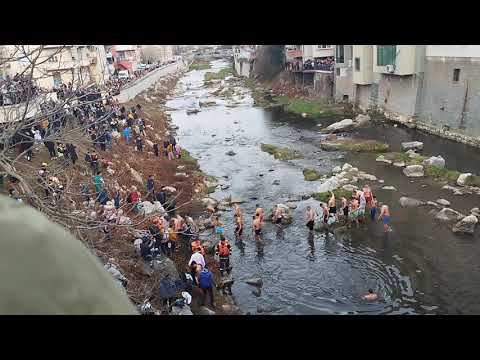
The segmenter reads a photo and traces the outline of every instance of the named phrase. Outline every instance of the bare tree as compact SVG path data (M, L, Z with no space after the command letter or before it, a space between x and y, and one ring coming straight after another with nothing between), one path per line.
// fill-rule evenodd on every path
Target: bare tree
M118 104L110 95L107 87L94 85L86 78L90 77L75 66L75 53L78 49L72 46L41 46L16 45L3 47L0 53L0 65L4 78L0 83L0 171L16 185L23 200L49 217L67 228L89 244L89 234L113 228L122 228L133 230L150 219L140 214L132 215L129 204L125 203L115 214L109 213L110 209L91 202L84 206L85 194L81 191L82 179L68 171L80 153L105 140L96 133L92 137L88 130L107 128L118 109ZM36 166L30 161L36 150L45 147L49 150L50 158L48 167ZM124 224L118 221L122 213L130 215L132 221ZM118 183L104 185L109 191L121 190ZM6 75L7 69L16 68L15 74ZM92 200L97 199L101 191L92 193ZM89 174L87 167L83 173ZM187 205L182 203L178 208ZM176 210L174 205L170 211Z

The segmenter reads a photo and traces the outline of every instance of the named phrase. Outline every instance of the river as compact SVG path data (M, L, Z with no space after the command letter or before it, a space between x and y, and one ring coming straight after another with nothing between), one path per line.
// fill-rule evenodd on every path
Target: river
M399 207L398 198L403 195L429 200L444 198L452 202L452 207L465 213L478 202L478 197L456 197L427 180L411 180L401 175L401 170L376 163L374 154L350 154L322 151L318 145L321 137L317 124L325 125L339 119L309 119L285 113L281 108L265 109L254 107L248 92L238 107L228 107L223 100L216 99L218 105L201 109L200 113L187 115L186 109L198 104L198 100L211 99L209 93L217 89L203 87L203 78L206 71L217 71L229 64L221 60L212 62L212 69L188 72L179 82L175 93L167 103L174 124L180 128L177 132L180 144L198 158L203 171L218 178L228 189L219 188L211 196L219 200L232 194L247 200L242 206L247 226L242 243L235 243L233 232L233 212L223 211L220 216L226 225L226 237L235 245L231 259L235 281L232 289L238 305L246 312L256 313L258 305L270 305L271 314L472 314L480 312L478 298L480 294L480 247L477 234L469 237L456 236L445 226L437 224L424 208L406 209ZM257 243L250 233L251 217L258 202L267 211L274 204L315 191L320 182L304 182L302 171L306 166L325 173L346 161L384 180L384 184L371 184L379 199L391 205L393 232L385 236L380 223L369 223L336 238L333 234L317 233L310 236L303 220L307 205L319 207L319 203L313 199L298 201L293 223L280 232L270 222L265 226L263 240ZM475 171L469 164L466 154L479 166L480 152L408 129L386 125L368 128L353 135L386 140L396 150L404 140L420 140L425 142L425 152L442 154L447 160L447 166L463 171ZM304 159L281 161L260 150L261 142L294 148L302 152ZM243 280L256 275L261 276L264 282L261 295L257 297ZM366 302L360 298L371 287L380 295L378 301ZM392 185L401 191L395 192L379 189L384 185ZM237 154L233 156L225 154L231 149ZM277 179L280 185L272 184Z

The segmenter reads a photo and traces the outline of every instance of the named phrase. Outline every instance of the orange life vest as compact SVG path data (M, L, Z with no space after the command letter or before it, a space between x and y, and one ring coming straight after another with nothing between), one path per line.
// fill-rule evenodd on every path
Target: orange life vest
M222 245L222 241L219 242L217 246L219 255L223 257L226 257L230 255L230 246L228 241L226 240Z

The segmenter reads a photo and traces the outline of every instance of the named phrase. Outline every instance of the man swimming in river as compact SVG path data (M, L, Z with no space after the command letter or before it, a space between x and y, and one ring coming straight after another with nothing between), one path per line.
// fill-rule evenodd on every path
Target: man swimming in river
M235 235L237 239L241 236L243 231L244 223L243 217L240 211L240 215L237 214L237 212L234 216L235 218L235 225L236 223L235 231Z
M255 215L259 215L260 222L263 224L264 222L264 212L263 208L261 208L259 204L256 204L256 206Z
M273 215L273 220L275 224L279 227L281 227L283 216L283 210L281 207L277 206Z
M378 295L372 290L374 289L369 289L368 292L369 293L364 295L363 294L362 299L372 301L377 299L378 297Z
M260 220L260 216L259 214L255 214L257 215L253 216L253 221L252 228L253 226L253 231L255 234L255 238L258 239L261 234L262 227L262 223Z
M316 211L309 206L307 206L306 217L307 222L306 226L308 227L310 231L313 231L314 227L315 220L317 216L317 215Z

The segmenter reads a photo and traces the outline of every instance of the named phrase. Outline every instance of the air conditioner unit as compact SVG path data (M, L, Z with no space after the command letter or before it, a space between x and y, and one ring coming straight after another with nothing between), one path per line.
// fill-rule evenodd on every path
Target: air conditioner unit
M350 60L352 59L348 60L348 66L349 68L352 67L352 60Z
M394 73L395 71L395 65L386 65L386 72L389 73Z

